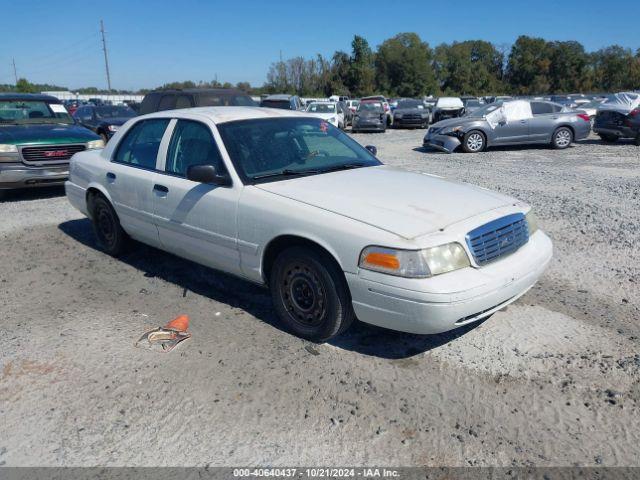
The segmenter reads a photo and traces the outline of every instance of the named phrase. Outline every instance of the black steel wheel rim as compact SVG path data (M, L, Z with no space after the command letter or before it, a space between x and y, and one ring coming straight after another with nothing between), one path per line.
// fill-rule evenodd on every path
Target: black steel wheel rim
M113 245L116 239L116 226L114 218L108 210L103 207L98 207L96 214L96 222L97 232L100 240L105 246L109 247Z
M281 275L279 285L280 294L286 310L295 322L304 327L316 327L321 325L326 315L326 292L318 274L310 267L303 263L295 262L286 266Z

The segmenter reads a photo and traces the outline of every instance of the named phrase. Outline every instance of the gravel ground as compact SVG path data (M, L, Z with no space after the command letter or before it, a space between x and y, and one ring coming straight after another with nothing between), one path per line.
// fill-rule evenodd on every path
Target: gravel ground
M439 336L408 335L357 324L347 334L325 345L309 344L278 329L266 291L140 244L118 261L97 251L87 220L69 206L60 189L11 193L0 206L2 261L0 275L0 465L18 466L161 465L407 465L490 466L640 465L640 283L640 149L629 143L603 145L592 138L561 152L543 148L501 149L475 155L430 153L419 148L424 131L390 131L385 134L354 135L360 143L376 145L384 162L465 181L510 194L534 204L542 227L554 240L555 256L543 278L527 295L481 324ZM167 355L134 348L134 342L145 330L163 324L180 313L190 314L192 338Z

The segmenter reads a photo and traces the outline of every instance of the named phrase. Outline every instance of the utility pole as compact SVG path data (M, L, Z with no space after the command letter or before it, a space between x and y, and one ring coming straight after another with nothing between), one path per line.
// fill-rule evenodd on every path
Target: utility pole
M105 38L105 34L103 21L101 18L100 23L100 32L101 32L103 48L105 64L107 80L108 88L109 91L111 91L111 85L109 67L107 50Z
M15 83L17 86L18 80L16 66L15 62L15 58L12 59L14 75L15 79Z

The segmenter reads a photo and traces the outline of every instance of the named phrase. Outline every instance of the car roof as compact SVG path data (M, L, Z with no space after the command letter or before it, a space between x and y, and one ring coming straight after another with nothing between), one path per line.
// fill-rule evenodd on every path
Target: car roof
M48 95L37 94L15 93L0 93L0 100L22 100L29 101L27 100L36 101L43 101L51 103L60 103L60 100L58 98Z
M260 107L228 106L222 107L200 107L160 111L137 117L137 119L152 118L189 118L193 119L200 118L206 118L213 121L216 124L244 120L276 118L295 117L317 118L309 115L308 113L289 110Z
M271 94L273 95L269 95L262 100L290 100L293 96L294 95L286 94Z
M229 88L190 88L186 89L161 89L152 91L147 94L192 94L196 95L213 94L223 95L234 94L239 95L250 96L245 92L237 89Z

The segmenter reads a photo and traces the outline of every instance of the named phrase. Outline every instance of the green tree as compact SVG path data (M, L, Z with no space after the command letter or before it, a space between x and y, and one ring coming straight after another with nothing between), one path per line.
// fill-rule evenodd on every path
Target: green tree
M550 58L549 75L550 87L550 91L554 93L569 93L582 91L591 89L590 80L588 73L588 66L589 58L580 42L572 41L562 42L556 41L547 44L547 48Z
M400 33L392 38L384 41L379 47L375 58L376 84L381 91L393 96L414 97L434 93L436 89L435 77L431 63L432 52L427 43L421 41L420 37L415 33Z
M549 74L551 62L550 53L547 43L544 39L525 36L520 36L513 45L510 53L507 68L507 76L512 92L519 94L534 94L547 93L550 91L551 85Z
M596 88L605 91L615 91L637 89L640 85L640 67L638 67L638 57L633 55L632 51L617 45L613 45L602 49L596 52L592 56L594 80Z
M356 35L352 42L352 54L350 60L350 68L347 86L352 94L359 96L364 96L372 94L375 88L375 78L374 55L366 39Z
M503 92L505 88L502 81L504 56L493 44L485 41L473 40L474 41L456 42L450 45L444 44L437 46L434 57L434 64L441 91L450 94L462 94L477 95Z
M16 91L22 93L34 93L38 92L38 91L35 85L31 84L28 80L24 78L19 78L16 84Z

